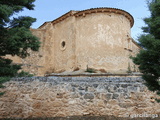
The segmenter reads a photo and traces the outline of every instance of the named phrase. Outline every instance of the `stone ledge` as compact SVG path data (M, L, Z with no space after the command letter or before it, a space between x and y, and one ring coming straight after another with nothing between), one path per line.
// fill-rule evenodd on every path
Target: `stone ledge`
M119 77L123 76L127 77L132 76L142 76L142 73L129 73L119 74L105 73L82 73L78 74L70 73L66 74L60 73L54 73L46 75L46 77L52 76L63 77L87 77L85 76L92 77L111 77L112 76L117 77L121 76Z
M12 81L17 81L25 83L25 82L29 83L27 82L37 81L46 82L65 83L88 83L86 82L92 83L96 82L97 83L104 83L102 82L111 83L121 83L126 82L131 83L135 82L140 83L138 82L143 83L144 83L144 80L139 76L108 76L104 77L98 76L94 77L96 76L89 77L91 76L76 77L78 76L68 76L64 77L63 75L63 77L59 76L49 76L47 77L24 77L16 78L12 78Z

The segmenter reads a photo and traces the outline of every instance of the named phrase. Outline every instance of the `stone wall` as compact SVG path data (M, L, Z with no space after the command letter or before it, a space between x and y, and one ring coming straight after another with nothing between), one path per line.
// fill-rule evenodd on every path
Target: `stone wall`
M0 91L7 91L4 95L0 97L0 118L37 118L41 117L42 118L76 116L104 116L127 117L133 117L133 115L139 114L156 115L160 114L160 105L155 102L156 95L153 93L148 91L146 87L143 84L143 80L138 76L118 76L98 77L43 77L21 78L16 78L11 81L4 84L6 87L5 89L1 89Z

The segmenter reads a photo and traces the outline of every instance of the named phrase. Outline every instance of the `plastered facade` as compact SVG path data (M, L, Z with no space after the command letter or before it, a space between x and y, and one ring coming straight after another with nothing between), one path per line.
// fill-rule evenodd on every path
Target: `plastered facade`
M50 22L46 22L37 29L31 29L34 35L40 38L41 46L39 52L34 52L30 51L31 56L24 59L13 58L14 62L22 63L24 71L28 71L37 75L42 75L50 73L57 73L67 71L75 71L75 70L91 68L98 70L102 69L110 73L119 71L126 72L129 66L130 67L136 71L133 64L128 56L136 54L140 48L133 40L131 37L131 30L130 30L134 23L133 17L127 12L119 9L111 8L97 8L95 9L90 9L82 11L71 11L54 20Z

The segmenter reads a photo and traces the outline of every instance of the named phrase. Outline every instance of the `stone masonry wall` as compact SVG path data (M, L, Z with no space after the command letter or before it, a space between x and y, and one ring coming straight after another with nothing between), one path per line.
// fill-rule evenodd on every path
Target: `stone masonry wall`
M160 114L160 105L155 102L156 95L153 93L148 91L146 87L143 84L143 80L138 76L109 76L107 77L40 77L24 78L14 79L11 81L4 84L6 87L5 89L1 89L0 92L5 91L7 92L4 95L0 97L0 118L21 118L56 117L79 116L101 116L105 115L109 116L112 115L118 117L128 117L134 114Z

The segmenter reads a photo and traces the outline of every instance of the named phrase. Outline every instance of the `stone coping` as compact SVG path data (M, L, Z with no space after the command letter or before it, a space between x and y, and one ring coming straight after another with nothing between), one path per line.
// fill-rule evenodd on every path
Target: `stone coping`
M142 76L142 73L126 73L120 74L106 73L82 73L78 74L70 73L66 74L60 73L51 73L53 74L48 74L44 75L47 77L50 76L65 77L113 77L111 76L116 77L120 76L123 77L121 76L127 77L132 76L132 77L136 76L134 77L141 76Z
M51 83L58 84L86 84L90 83L88 84L94 84L96 83L101 84L99 83L106 84L111 84L109 83L117 84L121 84L126 83L130 84L137 83L143 83L145 82L142 78L141 76L112 76L104 77L98 76L100 77L96 76L98 77L93 76L93 77L88 76L78 77L74 76L76 77L68 76L64 77L58 76L49 76L47 77L20 77L10 79L13 81L17 81L21 83L27 83L35 81Z

